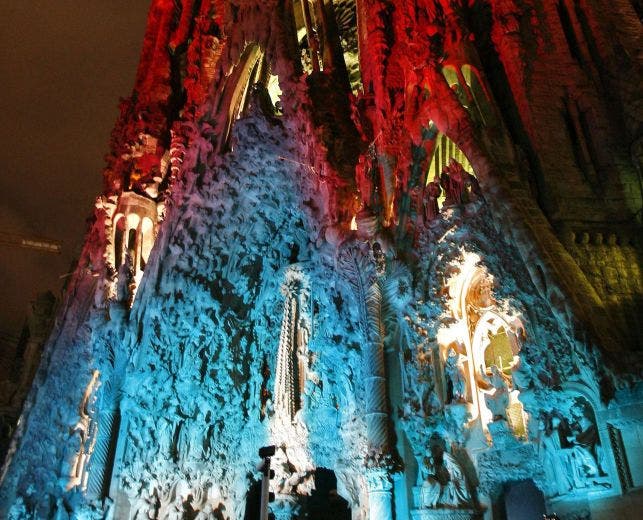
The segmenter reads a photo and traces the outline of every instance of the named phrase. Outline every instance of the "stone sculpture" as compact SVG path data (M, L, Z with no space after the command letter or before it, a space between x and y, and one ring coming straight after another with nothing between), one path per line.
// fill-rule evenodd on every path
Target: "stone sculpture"
M464 356L460 355L454 348L450 348L445 363L445 375L447 379L447 403L456 402L461 402L465 401L466 393L466 380L462 364Z
M442 441L434 439L420 469L419 481L421 481L420 500L419 507L426 508L466 508L471 507L471 497L463 470L455 458L445 450Z
M484 400L487 407L491 412L493 421L506 420L507 418L506 410L509 405L509 392L505 377L501 372L496 365L490 365L491 377L487 376L485 368L481 364L480 371L480 377L486 384L493 388L493 392L484 394Z
M540 422L540 434L539 453L541 462L545 472L547 491L549 495L561 495L567 493L572 487L572 483L567 465L567 458L564 453L561 444L559 431L560 423L560 419L555 416L544 416Z
M425 189L424 214L424 222L426 226L439 215L439 210L438 199L442 193L442 190L440 186L440 180L437 178L428 183Z

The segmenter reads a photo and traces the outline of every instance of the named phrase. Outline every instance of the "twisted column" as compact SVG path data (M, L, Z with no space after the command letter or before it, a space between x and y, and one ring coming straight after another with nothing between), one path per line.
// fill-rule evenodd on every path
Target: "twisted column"
M297 298L289 294L284 303L284 308L280 338L276 371L275 394L275 408L277 416L283 419L287 418L292 421L296 412L295 399L295 387L293 357L293 351L295 347L296 324L297 312Z
M91 458L87 487L87 495L92 498L103 498L109 494L109 487L113 466L113 443L114 435L118 430L120 419L120 415L118 410L108 410L103 412L99 415L97 438Z
M388 436L388 410L383 347L379 341L369 344L364 353L364 360L366 367L365 385L366 389L366 414L365 414L369 444L376 452L387 453L389 449Z

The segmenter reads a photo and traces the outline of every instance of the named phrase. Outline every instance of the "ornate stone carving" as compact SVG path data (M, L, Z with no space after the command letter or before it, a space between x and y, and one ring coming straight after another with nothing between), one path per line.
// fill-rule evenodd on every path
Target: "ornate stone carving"
M507 409L509 405L509 393L507 384L505 378L496 365L490 365L491 377L487 376L484 366L480 366L480 376L483 382L493 389L490 393L485 393L484 398L485 404L491 412L493 422L507 418Z
M294 267L287 270L286 279L282 287L282 292L285 298L276 370L275 391L275 410L278 420L294 420L296 412L301 409L307 375L308 358L307 347L309 335L308 301L309 291L304 274L300 268Z
M418 486L414 491L415 506L420 509L427 508L472 508L472 500L464 473L458 461L444 449L444 441L434 436L431 441L427 455L424 459L418 475Z

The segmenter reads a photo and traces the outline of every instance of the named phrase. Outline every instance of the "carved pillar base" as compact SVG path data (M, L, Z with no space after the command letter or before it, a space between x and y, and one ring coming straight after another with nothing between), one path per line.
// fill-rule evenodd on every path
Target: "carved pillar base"
M367 484L369 503L369 520L389 520L393 518L392 513L392 482L388 470L384 468L368 468L365 475Z
M287 495L277 494L275 497L275 501L270 504L270 510L274 515L276 520L293 520L299 512L301 508L296 497L291 495Z

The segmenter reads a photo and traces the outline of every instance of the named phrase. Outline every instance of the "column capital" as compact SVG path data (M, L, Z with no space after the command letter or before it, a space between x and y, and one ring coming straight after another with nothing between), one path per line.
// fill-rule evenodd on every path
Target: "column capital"
M389 492L392 488L392 481L389 469L385 467L373 467L371 468L367 468L365 472L365 476L368 492Z

